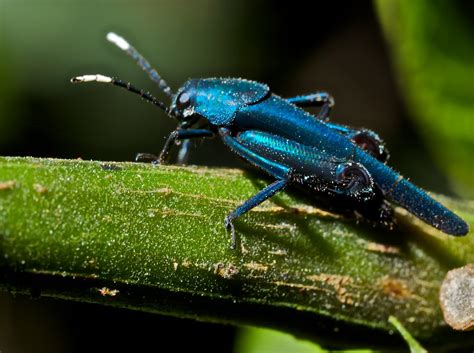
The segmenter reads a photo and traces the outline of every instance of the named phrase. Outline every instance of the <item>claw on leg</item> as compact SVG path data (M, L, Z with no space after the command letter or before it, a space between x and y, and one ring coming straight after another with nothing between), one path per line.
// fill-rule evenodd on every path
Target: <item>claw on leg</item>
M231 235L231 243L230 248L233 250L237 249L236 248L236 237L235 230L234 226L232 222L232 219L229 214L228 216L225 217L224 222L227 231L229 231L230 229Z
M159 162L159 157L153 154L149 153L138 153L135 157L135 162L140 162L158 164Z

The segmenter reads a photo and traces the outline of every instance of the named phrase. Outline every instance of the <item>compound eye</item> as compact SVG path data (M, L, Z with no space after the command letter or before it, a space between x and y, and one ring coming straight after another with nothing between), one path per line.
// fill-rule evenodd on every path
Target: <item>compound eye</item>
M189 93L183 92L178 96L177 101L177 108L181 111L183 111L190 106L191 101Z

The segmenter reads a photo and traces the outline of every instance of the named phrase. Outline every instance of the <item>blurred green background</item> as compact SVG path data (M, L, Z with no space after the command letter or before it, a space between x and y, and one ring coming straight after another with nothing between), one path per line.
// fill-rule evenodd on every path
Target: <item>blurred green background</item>
M101 73L121 78L162 96L154 85L129 58L105 40L107 31L114 31L125 37L153 64L175 90L189 77L235 76L266 82L278 95L289 96L319 90L330 91L337 99L332 121L374 129L385 139L391 152L390 164L428 190L466 197L474 196L473 160L474 68L474 4L468 1L387 0L371 1L291 2L202 0L187 1L67 0L0 0L0 151L1 155L114 160L132 160L137 152L158 152L175 123L156 108L125 92L105 85L70 85L69 80L73 75ZM88 305L22 298L0 294L0 352L28 352L137 351L151 345L159 351L169 343L178 350L204 349L209 352L233 352L235 328ZM245 167L238 158L224 148L218 140L195 144L189 163L204 165ZM181 341L174 338L176 333L182 336Z

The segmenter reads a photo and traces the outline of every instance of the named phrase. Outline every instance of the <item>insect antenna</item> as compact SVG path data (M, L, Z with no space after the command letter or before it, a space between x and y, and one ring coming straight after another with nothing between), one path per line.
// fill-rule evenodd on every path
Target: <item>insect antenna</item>
M135 60L138 65L147 73L151 80L158 84L159 88L167 95L171 97L173 93L170 87L158 73L142 55L122 37L112 32L109 32L106 37L108 41L109 41L124 51Z
M163 103L156 98L148 92L146 92L142 89L138 89L130 83L125 82L121 80L98 74L94 75L88 75L78 76L71 78L71 83L84 83L93 82L106 83L123 88L129 91L138 95L145 100L160 108L166 112L170 116L171 114L169 108Z

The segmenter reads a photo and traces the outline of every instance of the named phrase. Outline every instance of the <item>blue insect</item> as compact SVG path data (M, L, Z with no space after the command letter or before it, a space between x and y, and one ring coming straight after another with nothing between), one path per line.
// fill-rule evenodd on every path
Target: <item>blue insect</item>
M218 135L230 149L245 160L272 176L276 180L224 217L224 222L232 237L231 247L236 248L236 237L233 221L291 184L311 194L321 207L341 214L353 216L390 227L394 225L393 209L390 203L400 205L425 222L448 234L458 236L467 234L470 228L462 219L432 198L426 193L386 165L388 153L383 142L376 133L365 129L355 129L328 122L329 113L334 104L333 98L324 91L285 99L271 92L267 85L249 80L232 78L189 79L175 94L144 57L123 38L109 32L107 39L129 54L171 100L170 108L149 93L121 80L101 75L85 75L72 78L71 82L98 82L107 83L127 89L160 108L179 122L178 126L169 136L159 156L148 154L137 154L137 160L151 160L156 163L165 163L170 150L177 141L182 140L183 144L178 157L179 162L186 161L189 151L189 140L195 138L208 138ZM314 106L321 107L316 117L302 108Z

